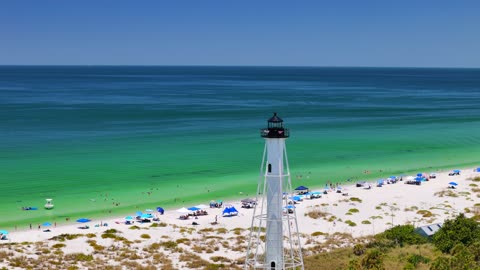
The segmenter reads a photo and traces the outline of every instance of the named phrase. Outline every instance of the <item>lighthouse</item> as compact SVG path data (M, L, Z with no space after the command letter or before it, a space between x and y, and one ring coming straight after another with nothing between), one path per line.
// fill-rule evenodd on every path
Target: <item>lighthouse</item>
M265 139L265 144L257 190L257 203L254 209L245 264L245 269L266 269L271 270L304 269L299 236L295 207L289 198L292 197L292 187L285 142L289 135L289 130L285 128L282 119L275 113L267 122L267 127L260 130L261 137Z

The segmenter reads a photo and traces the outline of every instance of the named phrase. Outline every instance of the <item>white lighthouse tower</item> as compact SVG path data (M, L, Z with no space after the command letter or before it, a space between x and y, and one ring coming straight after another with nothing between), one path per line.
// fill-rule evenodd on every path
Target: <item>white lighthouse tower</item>
M271 270L304 269L295 209L293 204L289 204L289 199L292 195L292 189L285 142L289 135L289 130L284 128L282 119L275 113L268 121L268 127L261 130L261 137L265 138L265 145L257 191L257 204L254 211L245 265L245 269L266 269Z

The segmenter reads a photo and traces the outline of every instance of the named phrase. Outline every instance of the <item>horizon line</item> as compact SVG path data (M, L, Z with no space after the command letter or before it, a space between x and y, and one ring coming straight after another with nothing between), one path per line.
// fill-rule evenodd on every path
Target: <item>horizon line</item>
M323 66L319 65L318 66L314 65L217 65L195 64L188 65L178 64L164 64L166 65L158 64L0 64L0 67L69 67L258 67L281 68L387 68L396 69L394 68L402 69L400 68L409 69L480 69L480 67L468 67L446 66L357 66L327 65Z

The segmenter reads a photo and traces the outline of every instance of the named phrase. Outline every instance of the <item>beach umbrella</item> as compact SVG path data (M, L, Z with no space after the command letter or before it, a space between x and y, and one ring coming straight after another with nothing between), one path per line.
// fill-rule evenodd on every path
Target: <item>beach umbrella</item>
M85 218L82 218L75 220L80 223L86 223L92 221L89 219Z
M317 195L322 193L321 192L312 192L313 195Z
M41 224L42 226L47 227L53 225L49 222L43 222L45 223Z
M480 167L478 168L476 168L476 172L480 172Z
M411 181L415 179L413 176L409 176L406 178L407 181Z
M455 182L450 182L449 185L455 186L459 185Z
M460 170L456 169L457 170L453 170L454 173L460 173Z
M423 181L425 179L421 177L416 177L414 180L418 182L421 181Z
M162 207L158 207L156 208L159 213L163 214L164 213L164 209Z
M125 220L133 220L133 217L132 216L129 216L125 217Z
M289 209L293 209L296 207L293 205L287 205L289 206L285 206L284 208Z
M144 211L149 212L153 212L153 210L151 209L147 209Z
M176 211L180 213L189 213L192 212L184 207L182 208L181 208L177 210Z
M8 231L4 230L0 230L0 234L4 235L8 235L10 233Z
M197 205L194 207L201 209L209 208L209 206L202 204L198 205Z
M417 173L418 178L419 177L423 176L423 173Z
M300 187L295 188L295 190L299 191L308 190L308 187L302 186L298 186Z
M200 208L198 208L194 206L194 207L187 208L189 209L187 210L194 211L200 210Z
M139 211L137 211L136 214L136 216L141 216L143 213Z

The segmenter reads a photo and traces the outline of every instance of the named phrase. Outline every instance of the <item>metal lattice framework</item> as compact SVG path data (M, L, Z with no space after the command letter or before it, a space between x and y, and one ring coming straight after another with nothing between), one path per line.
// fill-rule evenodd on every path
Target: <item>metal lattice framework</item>
M259 178L256 198L257 202L254 210L250 232L250 236L245 263L245 269L261 269L276 270L283 269L304 269L298 225L295 208L292 206L288 209L290 199L289 198L293 196L293 192L287 154L285 146L284 150L283 171L281 175L275 175L269 174L268 177L279 177L282 182L283 195L282 204L284 210L282 216L283 244L283 260L281 265L273 267L266 262L266 248L268 239L264 235L267 229L266 225L268 220L266 212L267 206L267 198L266 194L268 193L266 160L267 150L267 144L265 144Z

